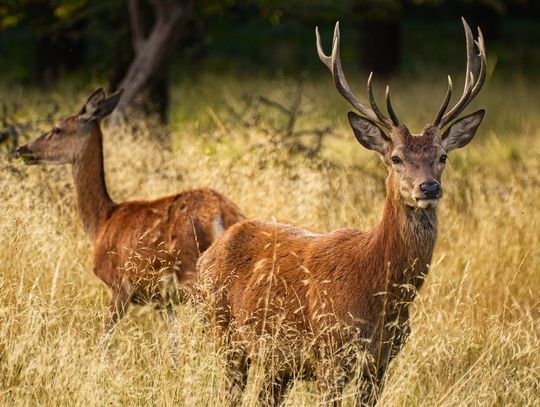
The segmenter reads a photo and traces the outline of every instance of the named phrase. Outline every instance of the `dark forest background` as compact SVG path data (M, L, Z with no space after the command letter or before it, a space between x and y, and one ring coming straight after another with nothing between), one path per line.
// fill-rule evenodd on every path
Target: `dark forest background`
M320 27L325 45L329 51L331 34L336 20L341 22L344 60L357 62L359 68L389 76L397 74L416 76L444 67L461 70L464 59L463 42L452 41L463 30L459 18L464 15L472 27L480 26L486 38L490 66L501 76L523 75L534 81L540 74L540 1L526 0L315 0L311 1L285 0L113 0L28 0L12 1L0 0L0 74L3 82L49 87L63 79L102 80L112 89L120 87L127 89L120 108L125 109L135 101L137 95L143 94L157 106L164 122L167 118L168 91L170 82L186 80L202 72L234 74L239 77L253 75L316 75L325 69L318 59L315 51L314 26Z

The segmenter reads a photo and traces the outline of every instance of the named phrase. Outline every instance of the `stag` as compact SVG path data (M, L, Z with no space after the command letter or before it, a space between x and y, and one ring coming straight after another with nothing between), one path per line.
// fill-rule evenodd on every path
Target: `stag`
M339 405L343 388L357 372L360 377L357 398L358 405L374 405L381 391L384 374L390 362L404 345L410 332L409 309L428 272L437 235L436 207L442 195L441 178L448 152L469 144L484 116L484 109L455 120L482 88L486 73L486 55L482 33L478 28L477 55L472 32L463 19L466 38L467 62L464 91L457 103L447 112L452 92L452 81L448 78L448 90L433 122L425 126L421 134L413 135L399 120L393 108L388 87L386 93L387 118L375 103L370 75L366 85L370 107L361 102L352 92L345 78L340 59L340 38L339 23L335 25L332 53L327 56L322 49L318 27L316 33L318 56L331 72L337 90L360 114L349 112L348 118L357 140L363 146L378 153L388 171L385 202L381 221L372 231L341 229L325 234L316 234L287 224L259 221L243 221L233 226L202 255L198 263L198 283L208 322L216 329L219 342L228 354L224 384L233 404L237 402L246 384L248 364L255 358L263 337L269 337L274 343L271 360L273 368L266 367L266 380L259 397L279 406L294 378L315 377L326 404Z
M111 199L106 186L103 159L101 120L114 110L120 99L122 92L117 92L109 96L100 88L91 95L79 113L58 122L51 130L17 149L15 154L27 164L71 164L78 206L84 229L93 244L93 271L111 290L111 298L109 307L110 315L106 322L102 341L108 337L131 303L140 304L154 303L160 308L165 308L170 319L175 319L174 304L191 291L198 258L225 230L244 217L236 205L224 196L210 189L193 189L152 201L135 201L116 203Z

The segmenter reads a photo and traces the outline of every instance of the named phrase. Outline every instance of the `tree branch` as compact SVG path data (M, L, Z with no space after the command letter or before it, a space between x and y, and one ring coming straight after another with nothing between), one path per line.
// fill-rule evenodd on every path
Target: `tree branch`
M155 22L150 33L141 43L130 66L126 75L117 88L124 88L124 93L117 107L117 113L123 113L130 106L135 97L164 62L171 51L181 30L188 20L190 8L186 8L185 5L179 2L170 2L162 0L154 0L150 3L155 7ZM135 3L137 0L130 0L130 4Z
M170 54L174 49L174 45L180 36L185 30L195 7L196 0L148 0L153 8L155 17L153 26L149 33L145 36L142 25L137 0L128 0L129 9L135 53L134 58L117 89L124 89L123 95L111 120L110 125L118 125L121 117L133 103L137 95L160 69L167 64Z

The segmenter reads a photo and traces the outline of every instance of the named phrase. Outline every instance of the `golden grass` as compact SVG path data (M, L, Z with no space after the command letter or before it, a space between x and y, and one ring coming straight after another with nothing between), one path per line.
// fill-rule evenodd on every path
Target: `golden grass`
M477 105L485 106L489 114L476 139L466 149L452 154L442 183L446 193L439 210L440 231L431 272L413 308L411 338L390 368L380 406L540 405L540 121L537 114L538 86L517 79L511 83L489 83ZM78 219L69 167L26 167L2 157L0 216L0 403L4 405L162 405L215 406L225 399L218 386L222 374L221 361L193 309L180 305L178 369L171 369L168 360L167 327L152 309L134 308L118 327L111 344L111 362L104 362L96 346L106 313L108 292L91 272L91 248ZM382 209L385 170L376 157L356 143L345 121L346 108L327 82L308 84L300 126L334 125L334 135L326 140L321 160L311 161L298 157L286 157L284 152L270 146L265 135L256 129L245 132L228 121L219 101L226 96L237 101L242 87L278 98L287 93L277 91L290 81L224 81L208 78L199 94L187 87L177 87L173 95L182 106L172 114L175 124L170 149L150 140L150 130L141 121L133 132L125 126L115 133L105 131L105 159L109 189L116 200L157 197L196 186L211 186L233 199L250 217L286 219L320 232L346 226L368 229L377 223ZM394 87L404 96L396 100L397 110L414 131L428 121L442 95L444 83L427 81L411 84L404 81ZM288 406L312 406L319 398L311 382L297 382L287 398ZM44 107L32 107L39 95L6 88L4 94L25 104L28 117L39 117ZM62 96L54 95L71 114L69 107L85 98L68 88ZM248 387L243 405L256 405L256 377ZM345 405L352 405L354 388L346 389ZM228 127L220 128L209 113L209 107Z

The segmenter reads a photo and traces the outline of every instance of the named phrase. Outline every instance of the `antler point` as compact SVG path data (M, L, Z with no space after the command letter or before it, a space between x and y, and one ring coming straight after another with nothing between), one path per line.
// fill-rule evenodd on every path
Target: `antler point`
M339 39L340 35L339 22L336 22L335 28L334 31L334 37L335 39Z

